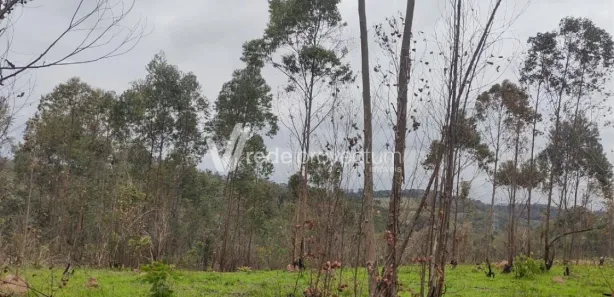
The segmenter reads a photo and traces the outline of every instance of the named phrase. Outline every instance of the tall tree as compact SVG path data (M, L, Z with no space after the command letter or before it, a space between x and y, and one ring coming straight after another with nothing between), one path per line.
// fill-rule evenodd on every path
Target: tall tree
M499 169L500 154L503 144L502 138L505 137L505 129L504 122L506 115L506 110L503 102L505 90L501 85L497 84L490 88L490 90L483 93L477 98L475 105L477 119L484 123L483 128L485 130L483 133L486 137L491 147L493 154L493 169L490 174L492 182L491 199L489 218L487 230L487 241L485 255L486 259L490 259L490 254L493 237L494 209L497 186L497 180L494 175Z
M540 33L529 40L531 47L523 69L523 80L533 86L543 87L545 92L549 93L551 108L550 117L554 127L554 132L549 135L551 143L556 147L561 146L559 133L563 119L570 106L576 107L572 113L575 118L578 113L582 103L581 99L588 95L602 92L602 86L607 82L614 63L614 43L610 35L602 29L597 27L589 20L568 17L561 20L558 30L548 33ZM562 166L567 163L557 162L550 164L549 176L547 180L548 206L546 212L544 235L544 259L549 260L551 253L549 243L550 212L555 184L555 179L562 171L564 176L561 191L561 202L565 203L568 189L567 180L571 167ZM550 161L567 159L575 153L553 157ZM589 108L595 107L590 100L583 105Z
M254 141L261 142L263 138L253 138L260 133L270 136L276 135L278 129L276 116L271 112L272 100L269 87L261 74L261 65L248 64L245 68L235 71L231 80L224 84L215 103L215 116L207 125L216 143L222 143L228 140L234 128L237 124L250 130L250 141L243 151L242 160L247 154L266 153L264 145L256 145ZM234 171L228 173L226 185L224 191L227 207L224 226L219 254L219 261L220 269L224 270L228 269L227 264L228 243L230 234L232 216L231 212L235 197L232 188L236 175L241 172ZM238 169L245 175L247 171L243 168L245 163ZM234 228L238 231L238 223ZM239 207L239 200L236 205ZM249 63L249 60L244 60ZM238 219L238 212L236 218Z
M456 193L454 196L454 215L452 237L452 247L451 258L456 261L458 254L458 245L459 241L457 237L457 229L459 205L459 201L463 199L463 183L461 180L461 174L464 168L475 164L480 169L487 169L488 163L492 162L492 155L487 144L483 143L482 138L477 128L478 118L474 116L468 118L465 111L459 111L458 126L458 141L456 145L456 157L457 164L456 169Z
M529 166L531 172L538 171L536 166L535 157L535 147L536 139L540 132L537 128L537 123L541 121L540 106L540 99L548 89L543 86L548 83L552 74L551 68L555 60L556 50L556 44L553 40L554 33L541 33L536 37L532 37L528 39L529 49L522 68L520 81L522 85L526 87L529 92L533 91L535 95L530 97L534 100L534 109L538 116L533 118L531 133L530 156ZM533 190L538 183L528 183L527 212L527 255L532 255L531 240L531 205Z
M66 252L61 253L71 262L78 261L84 254L83 248L94 228L83 224L84 219L91 212L95 212L97 207L103 207L108 204L109 191L104 189L110 178L110 167L107 160L113 156L110 137L110 127L106 124L115 98L114 94L93 88L75 78L58 86L50 93L41 98L37 115L29 121L24 138L24 142L16 153L17 166L16 170L29 181L27 194L25 194L26 210L24 221L28 223L33 189L37 183L36 192L40 191L47 194L35 201L44 205L43 211L48 212L47 221L42 221L47 225L45 241L60 237L62 243L66 243L66 247L55 245L50 248L58 253L63 248ZM26 238L29 224L25 222L23 231ZM75 216L76 220L64 220L64 216ZM21 257L25 254L22 248ZM36 167L36 173L32 170Z
M381 278L375 296L386 296L390 297L397 296L398 288L398 274L397 276L399 261L397 253L400 232L399 227L400 205L401 195L405 174L404 166L405 158L408 100L408 85L410 78L411 59L410 58L410 45L415 7L415 0L408 0L406 5L405 22L403 28L401 44L399 73L397 87L398 88L396 109L397 113L396 123L393 130L395 135L394 162L394 170L392 180L392 188L389 206L389 210L386 234L387 251Z
M302 259L305 249L304 224L308 219L308 159L311 149L311 136L330 113L341 87L355 79L348 65L341 60L348 52L344 46L340 46L338 33L347 24L342 22L338 8L339 0L314 1L306 0L271 0L269 4L269 22L262 38L248 42L244 47L244 59L259 64L270 64L288 78L285 90L289 97L296 96L299 102L289 116L289 123L285 123L298 142L301 151L300 170L301 175L299 197L295 210L292 258L293 262L297 255Z
M564 189L565 181L565 166L569 166L581 173L587 180L589 185L587 191L594 185L601 190L599 194L607 200L611 200L612 194L612 166L604 154L598 129L595 124L591 122L581 113L577 119L565 120L560 123L558 146L554 147L554 140L550 141L538 157L539 161L548 164L561 164L551 166L560 169L556 172L554 180ZM580 229L581 221L572 218L586 206L577 206L560 212L561 219L556 218L563 228L554 228L552 233L560 233L553 239L548 241L546 248L550 250L554 247L554 243L560 239L567 238L567 234L573 236L577 234L594 230L596 224L585 224L586 229ZM576 154L573 159L574 164L566 164L564 155L571 154L572 150ZM550 138L554 138L555 131L553 127L550 131ZM569 244L563 244L564 249ZM563 199L560 203L566 203Z
M376 254L376 249L375 234L373 216L373 170L372 157L373 149L371 97L369 56L366 8L365 0L359 0L358 3L360 28L361 48L362 81L363 89L363 105L364 139L363 151L364 153L364 177L363 200L363 212L364 218L362 228L365 236L366 252L366 264L369 276L369 296L373 296L377 287L378 269Z
M208 117L208 102L201 92L200 85L194 73L183 73L176 66L169 64L162 52L156 55L147 66L147 74L145 78L134 83L131 89L123 93L115 118L125 122L128 135L132 136L134 142L142 144L146 151L146 170L145 199L152 202L153 218L150 222L150 233L153 244L153 259L161 259L168 244L175 241L172 237L174 233L167 230L177 218L178 205L181 201L180 190L162 182L164 175L177 173L177 178L184 174L188 164L197 164L205 150L203 130L199 122Z
M501 97L501 102L505 108L506 114L503 123L508 131L506 139L508 146L513 152L513 161L504 164L500 170L495 173L495 181L502 185L510 186L509 207L508 249L508 263L509 267L513 266L513 262L516 255L516 244L515 240L516 226L516 198L517 190L520 184L519 177L519 156L523 148L524 132L533 119L537 115L529 105L528 95L520 87L505 80L499 88Z
M450 29L453 42L450 48L452 54L449 63L449 75L447 83L447 100L446 105L447 111L445 121L443 142L445 150L443 160L445 167L442 183L443 192L441 198L440 216L434 244L432 259L434 268L429 280L429 297L442 296L445 290L445 268L447 260L447 245L450 219L451 201L453 196L456 159L456 151L458 140L460 111L466 102L467 95L473 82L478 65L482 57L489 38L494 20L502 1L500 0L495 3L493 8L488 14L488 19L484 25L480 26L482 31L474 36L479 36L477 43L471 43L471 47L462 41L461 27L468 14L463 11L462 1L455 1L453 8L453 21ZM466 45L469 49L467 52L468 60L463 59L464 54L461 49Z

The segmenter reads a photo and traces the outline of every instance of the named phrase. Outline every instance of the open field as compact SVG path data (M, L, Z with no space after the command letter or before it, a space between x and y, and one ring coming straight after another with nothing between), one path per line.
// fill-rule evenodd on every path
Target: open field
M516 279L511 275L497 274L495 279L487 279L483 272L475 272L472 265L462 265L455 269L450 268L447 277L447 291L445 296L504 296L508 297L541 296L555 297L562 296L576 297L589 296L601 296L609 291L604 278L614 285L614 267L608 266L601 269L595 266L573 266L571 277L563 277L562 266L553 267L551 272L528 279ZM190 296L291 296L297 283L296 296L303 296L302 291L307 285L311 276L309 272L300 277L298 273L290 273L283 271L260 271L225 273L185 271L176 271L176 277L171 281L177 297ZM66 287L57 289L61 276L62 270L27 270L24 274L33 287L47 295L53 287L53 297L77 297L98 296L121 297L146 297L150 286L142 281L142 272L101 270L77 269L71 277ZM338 296L354 296L353 287L353 270L346 269L343 271L337 270L332 287ZM409 266L401 269L400 276L403 289L401 296L410 296L409 288L419 292L419 266ZM359 273L358 288L359 296L366 296L366 279L363 269ZM87 288L85 285L89 277L94 277L98 280L99 288ZM349 288L341 292L337 291L338 283L347 284ZM55 285L50 287L52 280Z

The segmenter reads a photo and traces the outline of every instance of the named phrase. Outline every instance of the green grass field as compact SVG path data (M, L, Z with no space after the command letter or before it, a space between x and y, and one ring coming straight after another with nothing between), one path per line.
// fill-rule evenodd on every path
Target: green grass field
M474 266L466 265L453 269L449 268L447 276L447 290L445 296L519 296L567 296L571 297L594 296L602 296L609 291L605 278L614 286L614 266L599 268L595 266L573 266L571 277L563 277L563 283L552 280L563 275L562 267L554 267L549 273L538 275L531 279L515 279L513 275L505 275L498 273L494 279L487 279L484 272L474 271ZM298 273L290 273L283 271L258 271L227 273L184 271L176 271L176 276L171 283L177 296L287 296L294 291L294 286L298 287L296 296L303 296L302 291L307 285L312 276L308 271L300 277ZM96 296L119 297L146 297L150 286L142 281L142 272L77 269L65 288L57 289L62 271L56 270L28 270L22 273L34 288L46 294L53 290L53 297L79 297ZM353 269L337 270L332 286L337 296L354 296ZM419 266L410 266L401 268L400 279L402 286L401 296L410 296L410 289L419 292ZM366 296L366 286L365 271L359 272L358 289L358 296ZM87 288L85 285L89 277L95 277L99 283L99 288ZM346 284L350 287L342 292L337 291L337 285Z

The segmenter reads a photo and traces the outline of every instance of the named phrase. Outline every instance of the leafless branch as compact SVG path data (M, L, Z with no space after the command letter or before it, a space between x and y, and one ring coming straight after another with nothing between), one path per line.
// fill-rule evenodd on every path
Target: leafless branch
M86 10L84 8L85 0L81 0L75 8L69 23L62 32L33 58L27 62L11 61L7 58L10 48L5 49L4 61L0 61L0 86L8 80L18 76L27 70L66 65L86 64L118 56L132 50L145 34L146 24L139 21L131 27L122 26L134 6L134 0L126 6L123 1L111 4L111 0L97 0L93 8ZM76 44L72 49L56 58L52 58L50 62L44 60L50 57L51 50L57 47L60 41L64 40L70 35L81 31L87 32ZM97 49L109 46L114 40L118 40L117 44L111 46L101 54L97 54L93 57L84 57L85 53ZM0 10L0 19L2 16L2 10ZM87 27L88 23L94 24Z

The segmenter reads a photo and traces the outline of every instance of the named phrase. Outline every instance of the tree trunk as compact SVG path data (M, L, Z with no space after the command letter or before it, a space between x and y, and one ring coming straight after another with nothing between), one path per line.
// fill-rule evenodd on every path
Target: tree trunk
M29 231L29 221L31 205L31 201L33 185L33 181L34 165L36 162L35 160L30 166L28 192L26 204L26 210L24 218L23 233L22 235L23 237L19 260L20 265L25 267L27 263L26 264L25 257L25 252L27 248L27 242Z
M487 230L486 259L489 260L490 256L491 249L493 236L494 212L495 201L497 184L496 178L494 176L498 170L498 166L500 146L500 137L501 123L501 119L499 119L497 130L498 132L495 148L494 165L494 171L492 180L492 184L491 201L490 208L488 225Z
M447 126L445 129L444 145L445 151L445 174L443 178L443 194L441 198L441 206L439 216L439 228L435 237L436 239L432 261L434 262L431 278L429 282L429 288L428 297L435 297L443 296L445 283L445 268L447 249L447 238L449 230L449 222L450 206L453 192L454 178L455 158L457 119L459 103L457 96L459 76L460 26L461 20L461 0L456 0L456 8L453 19L454 21L453 30L454 44L452 48L453 53L453 57L451 61L451 78L448 97L448 117L446 120Z
M364 221L362 222L364 231L366 250L366 264L368 272L369 296L374 296L377 285L378 269L376 254L376 248L373 215L373 185L372 142L372 117L370 87L370 76L367 23L366 14L365 0L358 0L360 28L361 48L362 80L363 88L363 101L364 141L364 178L363 205Z
M544 235L544 251L543 258L544 262L548 262L550 258L549 232L552 200L555 172L554 168L551 168L549 176L548 187L547 205L545 222ZM553 147L558 147L559 141L560 115L562 104L562 96L565 88L561 88L558 95L558 99L557 106L555 110L555 125L554 129L555 133L553 141ZM568 64L568 60L565 67L565 73L566 75ZM563 79L565 81L565 75Z
M445 141L446 157L446 170L444 180L444 192L442 198L442 207L440 217L440 224L438 232L434 257L435 264L429 287L429 297L438 297L443 296L445 289L445 268L447 252L447 243L449 235L449 223L451 198L453 191L454 179L455 156L454 151L457 146L457 128L458 122L457 118L459 109L460 100L465 89L469 83L469 77L484 51L484 47L495 17L502 0L497 1L489 17L486 25L469 63L466 69L466 72L463 77L459 68L460 38L461 34L460 30L462 22L461 9L461 0L456 1L456 11L454 14L454 40L452 65L451 70L454 74L449 90L448 107L449 111L448 116Z
M527 254L529 257L532 255L531 248L531 204L533 185L532 180L528 185L527 212ZM535 145L536 131L537 117L533 117L532 128L531 148L530 159L530 165L532 177L535 170L535 161L534 157ZM535 111L538 115L539 102L541 87L541 81L538 85L538 87L535 105Z
M296 212L293 241L293 257L292 261L295 261L297 246L298 243L299 257L303 259L305 247L305 236L304 225L307 220L307 208L308 184L308 162L310 150L311 121L312 111L312 107L314 96L313 92L314 84L314 77L313 74L306 94L305 103L306 114L305 116L301 142L301 162L300 169L299 192L299 198L296 207Z
M376 292L376 296L396 297L397 293L398 278L397 273L397 245L399 233L398 227L398 223L400 207L401 192L404 181L404 162L405 144L407 120L407 96L411 65L410 54L410 43L414 12L415 0L407 0L406 14L401 47L398 83L397 116L395 131L395 145L394 168L391 197L389 205L389 211L386 235L387 243L387 255L381 278Z
M516 194L518 185L517 180L518 164L518 160L520 140L520 124L517 124L515 144L514 159L514 164L515 172L512 178L512 191L510 199L510 230L509 228L510 235L509 240L509 244L508 265L513 266L513 263L516 252L515 233L515 216L516 198Z
M429 238L429 242L427 255L429 260L428 263L429 267L428 268L428 280L430 280L432 276L434 268L433 265L434 264L433 260L433 255L435 248L435 235L436 217L437 203L440 191L439 178L440 178L438 173L435 177L434 186L434 192L432 196L432 200L430 216L430 223L428 236Z
M452 259L458 261L458 243L457 234L458 212L458 201L460 197L460 188L461 188L460 184L461 162L461 158L460 158L462 154L461 149L458 149L456 154L457 161L458 161L456 173L456 195L454 198L454 208L455 206L454 214L453 233L452 240L453 238L452 245Z

